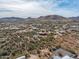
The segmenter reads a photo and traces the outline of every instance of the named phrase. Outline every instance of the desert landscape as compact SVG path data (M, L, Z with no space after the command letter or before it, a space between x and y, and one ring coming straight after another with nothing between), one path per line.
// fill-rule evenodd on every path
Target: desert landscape
M0 59L79 59L79 0L0 0Z
M60 48L65 50L73 54L78 55L79 55L79 41L78 43L79 39L79 23L78 16L77 18L76 16L77 20L74 20L72 16L72 18L67 18L62 16L56 15L46 15L48 16L43 16L36 18L30 18L32 17L24 18L12 17L4 18L0 18L0 58L7 59L5 58L9 59L7 58L11 59L15 59L22 56L25 56L29 59L29 58L32 59L47 59L54 55L55 53L53 49L58 49Z

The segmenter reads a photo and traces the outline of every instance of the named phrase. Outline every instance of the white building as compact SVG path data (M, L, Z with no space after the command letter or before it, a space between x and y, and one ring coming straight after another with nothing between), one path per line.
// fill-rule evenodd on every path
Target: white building
M22 57L15 58L18 59L25 59L25 56L20 56Z
M58 56L55 56L51 59L75 59L67 55L62 57Z
M53 49L54 53L54 57L53 55L50 59L76 59L77 57L77 55L76 54L66 50L61 48L57 48L59 49Z

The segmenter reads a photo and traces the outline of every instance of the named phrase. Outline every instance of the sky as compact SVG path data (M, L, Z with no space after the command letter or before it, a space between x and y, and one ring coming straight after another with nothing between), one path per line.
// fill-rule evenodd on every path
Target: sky
M79 0L0 0L0 17L36 17L48 15L60 15L66 17L79 16Z

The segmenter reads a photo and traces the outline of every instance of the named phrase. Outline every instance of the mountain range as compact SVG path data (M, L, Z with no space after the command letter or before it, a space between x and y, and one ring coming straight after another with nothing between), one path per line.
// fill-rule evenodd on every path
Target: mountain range
M4 22L9 21L17 21L30 20L36 20L34 19L39 20L71 20L69 19L74 20L79 20L79 16L75 17L67 17L69 18L57 15L48 15L46 16L41 16L37 18L33 18L29 17L27 18L15 17L6 17L0 18L0 23L2 21L6 21Z

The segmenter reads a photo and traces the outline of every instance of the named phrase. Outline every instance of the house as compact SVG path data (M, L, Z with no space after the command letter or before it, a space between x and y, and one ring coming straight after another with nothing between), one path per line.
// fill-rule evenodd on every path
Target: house
M67 55L62 58L63 59L76 59L71 57L70 56Z
M39 36L40 35L44 36L48 34L47 32L39 32Z
M77 57L77 55L76 54L66 50L62 48L56 48L58 49L53 49L54 53L54 55L49 59L76 59Z
M61 48L59 48L54 51L55 55L59 56L63 56L67 55L71 57L75 56L75 53L73 53L69 51L66 51L68 50Z
M49 34L47 30L46 32L46 29L41 29L40 32L38 32L39 35L44 36L48 35Z
M27 58L24 56L22 56L15 59L40 59L38 55L29 55L31 56Z
M67 55L62 57L58 56L53 56L53 58L51 59L76 59L71 57Z
M75 23L73 24L69 24L65 25L65 28L73 31L74 30L79 31L79 23Z
M25 56L20 56L22 57L15 58L18 59L25 59Z

